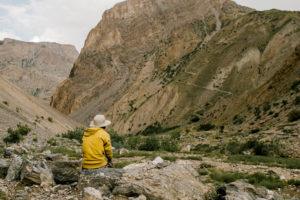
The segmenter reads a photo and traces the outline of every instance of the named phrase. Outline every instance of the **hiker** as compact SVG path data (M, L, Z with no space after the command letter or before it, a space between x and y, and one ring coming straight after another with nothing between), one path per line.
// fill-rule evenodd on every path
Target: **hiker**
M93 120L93 121L90 122L90 128L86 129L82 138L83 165L83 169L95 169L105 167L114 167L114 165L112 159L112 150L111 145L110 136L105 130L106 126L110 125L112 123L108 120L106 120L104 115L96 115Z

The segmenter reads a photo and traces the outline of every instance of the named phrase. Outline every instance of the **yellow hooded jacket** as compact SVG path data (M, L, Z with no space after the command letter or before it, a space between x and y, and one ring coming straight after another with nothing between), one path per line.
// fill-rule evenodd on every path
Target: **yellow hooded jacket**
M102 128L96 127L92 127L85 130L82 140L83 163L83 168L90 169L99 168L103 167L107 165L107 161L106 158L110 160L111 158L112 160L112 151L111 146L110 135Z

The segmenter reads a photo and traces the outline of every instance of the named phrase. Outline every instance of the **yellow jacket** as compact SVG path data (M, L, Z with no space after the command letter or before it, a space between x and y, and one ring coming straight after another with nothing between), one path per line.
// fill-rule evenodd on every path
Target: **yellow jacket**
M85 130L82 140L83 163L83 168L91 169L103 167L107 165L107 161L106 158L110 160L111 158L112 160L112 151L111 146L110 135L102 128L96 127L92 127Z

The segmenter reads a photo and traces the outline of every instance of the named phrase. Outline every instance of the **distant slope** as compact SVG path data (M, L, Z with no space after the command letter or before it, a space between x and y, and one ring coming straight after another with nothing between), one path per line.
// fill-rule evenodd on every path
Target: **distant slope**
M45 42L37 43L24 42L11 39L4 39L0 45L0 74L7 80L15 84L20 88L37 97L50 103L50 98L54 93L58 84L64 80L69 74L75 60L78 56L78 53L74 46L70 45L65 45Z
M23 124L27 124L32 129L32 133L36 133L38 137L42 137L46 138L55 136L55 134L65 132L68 130L72 130L76 127L80 127L82 125L72 120L51 107L35 97L26 94L21 90L7 81L0 77L0 138L2 138L7 135L7 130L9 127L14 128L19 123ZM0 139L0 144L3 140Z
M114 129L121 133L137 133L155 124L164 127L170 127L190 123L198 118L198 123L210 123L220 126L224 125L231 131L251 130L257 127L266 128L274 127L279 123L287 123L287 116L290 111L299 107L292 102L296 97L297 93L290 94L290 88L299 75L299 65L294 61L292 73L282 73L291 66L284 64L298 52L296 48L300 43L300 13L274 10L259 12L240 6L229 0L195 0L191 1L163 0L144 1L140 0L129 0L116 5L105 13L100 23L90 32L84 47L75 63L69 78L60 84L53 98L51 105L75 119L86 124L96 112L105 112L112 121ZM279 99L288 101L288 107L282 107L272 108L269 112L263 111L264 104L278 103ZM276 113L280 113L278 118L265 123L266 119ZM259 109L260 115L258 120L254 115L255 109ZM283 76L279 82L275 84L279 74ZM269 83L275 83L268 87L264 86Z

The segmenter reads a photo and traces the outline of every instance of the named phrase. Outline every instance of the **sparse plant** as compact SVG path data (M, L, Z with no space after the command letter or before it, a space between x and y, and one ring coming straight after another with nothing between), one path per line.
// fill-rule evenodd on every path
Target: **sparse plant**
M160 149L159 139L158 141L157 137L153 136L148 136L150 137L147 137L143 143L141 143L143 144L139 146L139 150L151 151L155 151Z
M300 105L300 96L297 96L294 101L295 106L296 105Z
M298 121L300 118L300 110L295 110L291 111L288 115L288 121L291 122Z
M264 104L263 107L263 111L266 112L270 110L271 108L271 104L268 102Z
M9 105L8 101L3 101L2 103L6 105L6 106L10 106Z
M161 149L165 151L172 152L176 152L180 150L180 149L176 143L172 143L171 141L167 140L163 140L161 143Z
M8 131L8 136L3 139L4 142L7 143L17 143L23 140L23 137L27 135L31 130L27 125L23 125L19 124L18 123L16 131L15 129L14 131L12 128L8 128L7 133Z
M48 121L52 123L53 122L53 118L52 117L48 117Z
M195 123L200 121L200 119L197 115L193 115L190 120L190 123Z
M52 139L47 140L47 143L52 146L57 146L57 140L54 138L50 138Z
M36 138L35 136L32 140L32 141L37 142L38 140L37 136Z
M198 127L198 131L207 131L211 130L215 128L215 125L208 123L206 124L202 124Z
M74 139L81 143L82 143L82 139L84 132L84 128L80 127L76 127L74 130L70 130L65 133L62 133L61 137L71 139L71 140Z

